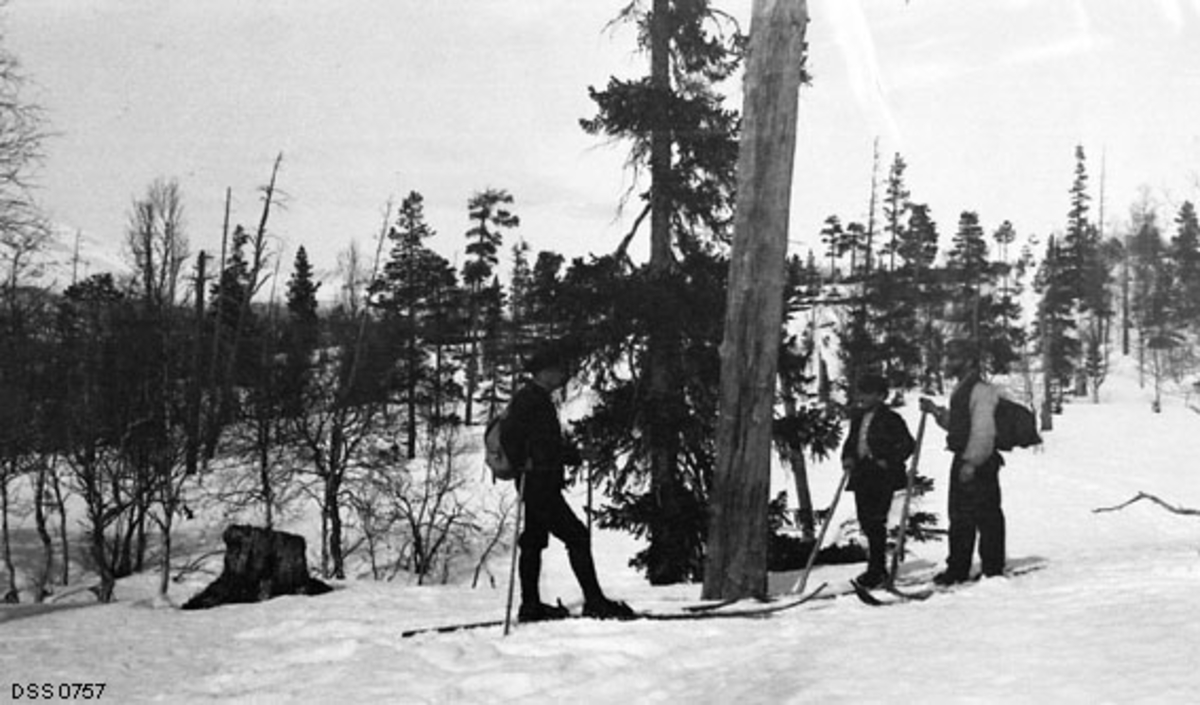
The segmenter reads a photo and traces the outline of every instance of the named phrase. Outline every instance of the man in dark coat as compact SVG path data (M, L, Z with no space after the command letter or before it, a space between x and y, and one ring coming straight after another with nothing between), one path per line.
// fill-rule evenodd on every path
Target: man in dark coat
M548 545L548 536L553 535L565 544L572 569L584 595L584 616L606 619L631 618L634 612L624 603L607 599L598 582L587 528L574 514L562 494L565 483L565 466L582 463L578 450L564 438L551 394L570 379L568 350L560 345L550 345L538 351L527 362L525 368L531 377L513 398L500 439L514 467L525 468L517 481L523 484L525 525L519 540L519 571L522 601L518 614L519 621L528 622L567 617L566 607L542 603L539 588L542 552Z
M959 381L950 398L949 410L925 398L920 401L922 410L933 415L938 425L947 430L947 446L954 454L950 472L948 501L949 533L949 551L946 569L934 577L934 583L949 585L969 580L977 536L983 576L1003 576L1006 562L1006 521L1002 510L999 471L1004 462L995 448L996 431L994 417L999 398L999 390L982 379L977 346L970 340L954 339L947 344L947 372Z
M851 415L849 432L842 450L843 470L849 474L847 489L855 494L857 516L860 527L868 542L868 569L855 580L866 589L881 586L887 578L886 564L887 520L894 493L906 486L905 462L914 450L914 441L904 420L884 404L889 390L886 380L880 375L865 375L857 385L857 404Z

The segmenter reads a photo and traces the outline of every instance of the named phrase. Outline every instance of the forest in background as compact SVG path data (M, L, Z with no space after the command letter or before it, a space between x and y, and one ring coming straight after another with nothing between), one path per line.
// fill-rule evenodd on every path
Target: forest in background
M189 251L183 192L166 176L128 206L127 271L92 274L58 290L46 284L44 255L57 235L36 208L27 176L48 140L42 110L21 100L19 66L12 56L0 63L3 106L0 190L0 495L6 600L40 599L72 581L67 557L80 541L99 577L102 600L120 577L157 567L168 591L173 539L201 497L273 527L301 506L317 506L321 518L320 573L345 578L348 554L364 554L377 580L406 572L436 582L502 547L511 505L473 506L462 489L481 475L468 461L481 429L513 392L524 356L540 341L566 339L580 352L578 383L593 403L570 431L594 458L585 478L602 493L595 521L644 536L648 547L634 559L655 585L701 578L715 447L718 380L740 119L719 90L741 67L746 39L738 27L700 0L656 0L648 9L633 5L619 19L637 24L650 73L588 89L597 111L580 126L592 135L629 144L631 166L647 177L623 205L639 213L623 242L612 254L571 260L551 251L532 252L520 238L519 198L501 188L469 195L461 267L437 253L417 190L387 210L374 253L345 251L336 301L324 307L303 247L287 265L271 249L271 214L287 163L280 154L263 185L258 221L226 225L220 253ZM960 213L948 238L939 233L934 207L908 191L903 155L870 166L866 222L830 215L819 235L825 249L789 259L774 436L780 456L802 477L805 459L837 448L847 389L865 371L883 372L896 390L942 393L941 350L951 336L974 337L992 374L1016 376L1048 431L1067 398L1098 398L1113 354L1137 356L1148 385L1194 376L1200 308L1200 225L1191 201L1167 213L1148 196L1131 207L1127 224L1106 231L1103 195L1096 196L1082 145L1064 175L1064 224L1061 232L1020 235L1007 219L989 233L977 212ZM32 522L45 559L23 587L12 559L10 521ZM795 519L776 505L777 523L793 521L810 534L814 510L802 494ZM651 240L647 261L633 261L627 247L638 235ZM837 364L819 354L824 336L836 338ZM813 326L817 307L833 314L834 324ZM926 530L936 517L917 513L911 530Z

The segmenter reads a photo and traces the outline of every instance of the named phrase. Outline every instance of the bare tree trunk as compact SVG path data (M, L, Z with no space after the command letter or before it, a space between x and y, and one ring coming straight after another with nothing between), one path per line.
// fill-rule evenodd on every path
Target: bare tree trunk
M99 601L106 604L112 601L116 578L111 563L111 559L108 551L100 518L94 516L92 520L91 537L91 548L93 560L100 577L100 583L96 590L96 594Z
M1054 428L1052 419L1055 402L1052 381L1053 374L1052 367L1052 355L1051 348L1052 336L1049 329L1050 321L1049 317L1046 313L1047 303L1043 300L1039 307L1042 355L1043 404L1040 427L1040 431L1050 431Z
M329 577L344 579L345 575L343 547L342 526L339 497L341 486L340 470L328 482L325 492L325 510L328 516L329 540L328 538L329 554L331 563Z
M48 476L50 472L50 463L44 456L36 472L34 490L34 506L36 530L43 547L43 565L36 578L33 599L40 604L48 593L47 587L52 569L53 557L53 541L49 531L45 502Z
M70 576L69 557L70 553L69 549L70 543L68 532L68 526L65 503L62 489L62 485L57 472L52 470L51 475L51 486L53 490L55 504L59 517L59 531L62 568L60 579L62 585L68 585Z
M790 463L792 469L797 497L797 507L795 521L801 532L802 539L806 542L811 542L815 536L815 516L807 474L807 464L803 452L795 451L790 453L791 458Z
M0 470L0 540L2 546L4 566L8 577L8 590L3 594L2 603L19 603L19 593L16 581L16 571L12 556L10 535L9 516L9 491L8 487L9 477L7 468Z
M170 579L170 565L172 553L172 521L173 515L168 510L165 514L161 527L162 552L160 558L160 578L158 592L161 597L166 597L169 591Z
M872 272L874 265L874 242L879 163L879 139L877 135L874 140L873 153L873 160L868 218L866 233L865 262L865 276L869 276Z
M771 432L783 307L784 272L798 111L808 13L806 0L754 0L744 94L744 125L738 161L738 196L724 335L722 347L720 416L717 429L717 458L703 596L707 599L728 599L766 595Z

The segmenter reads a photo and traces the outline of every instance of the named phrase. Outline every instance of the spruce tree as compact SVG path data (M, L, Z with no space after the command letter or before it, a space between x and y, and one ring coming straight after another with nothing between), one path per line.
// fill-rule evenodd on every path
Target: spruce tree
M1170 257L1174 264L1177 294L1179 302L1179 315L1181 322L1196 331L1200 331L1200 224L1194 204L1190 201L1185 201L1180 207L1175 220L1176 232L1171 242Z
M303 413L305 389L313 366L313 358L320 344L320 322L316 295L321 283L314 280L313 270L304 247L300 245L294 260L292 274L287 284L286 305L288 316L284 325L284 354L286 362L281 381L282 409L284 415L290 417Z
M904 174L907 164L898 152L896 153L888 173L883 210L888 241L882 249L888 256L888 269L894 271L897 266L896 257L905 239L905 215L909 210L910 193L904 181Z
M372 304L384 312L399 354L392 387L405 410L406 458L416 459L419 421L424 420L442 420L448 412L453 395L452 384L453 366L441 353L454 334L453 311L457 305L457 279L450 263L424 243L436 234L424 218L424 196L414 191L405 198L397 214L396 221L386 237L393 243L389 259L380 275L371 285Z
M1059 413L1065 388L1073 377L1080 351L1079 343L1074 334L1075 322L1071 287L1068 282L1069 266L1059 247L1057 238L1050 237L1035 279L1035 291L1040 295L1038 325L1036 330L1037 348L1046 364L1042 367L1052 394L1046 396L1047 409Z
M936 223L927 204L909 203L909 221L898 251L904 262L902 273L907 281L910 291L909 299L916 315L916 343L918 348L919 368L916 372L921 387L930 391L937 386L936 380L932 375L937 366L941 348L941 335L937 323L936 306L942 299L941 280L933 266L939 250L939 236Z
M980 352L990 370L999 373L1007 372L1012 363L1019 358L1018 352L1023 344L1023 335L1019 323L1019 308L1013 298L1006 294L1000 283L1001 275L1007 270L1003 263L991 260L984 231L975 212L967 211L961 214L958 229L952 241L952 248L947 257L948 297L955 307L952 317L958 334L967 336L978 343Z
M1090 196L1087 189L1088 178L1084 148L1080 145L1075 148L1075 177L1070 192L1070 208L1068 214L1067 229L1060 244L1061 263L1064 269L1064 284L1068 287L1072 300L1078 304L1085 296L1084 272L1091 258L1091 253L1095 244L1091 227L1088 219Z
M711 9L709 0L654 0L648 9L639 3L628 4L620 17L638 26L640 48L649 55L650 75L631 80L612 78L603 90L590 89L598 114L580 124L590 133L631 142L631 162L649 172L650 184L638 195L644 206L626 240L610 258L574 263L564 280L573 301L590 300L590 308L575 307L573 330L588 340L599 406L579 427L588 442L607 449L595 475L612 489L612 505L601 511L601 523L647 534L649 546L636 560L654 585L698 578L702 567L707 495L712 465L711 435L715 414L713 357L719 344L723 289L723 250L730 237L737 151L737 112L726 108L716 85L732 76L740 63L744 38L726 16ZM643 265L633 265L627 254L628 242L648 220L651 258Z

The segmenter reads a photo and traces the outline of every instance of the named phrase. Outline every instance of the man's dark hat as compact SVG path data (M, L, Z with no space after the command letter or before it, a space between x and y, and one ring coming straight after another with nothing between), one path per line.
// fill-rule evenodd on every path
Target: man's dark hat
M547 344L537 350L526 359L524 366L525 371L530 374L535 374L542 370L553 367L558 367L565 370L569 367L571 357L563 344Z
M886 395L888 391L888 384L886 380L883 376L876 374L867 374L859 380L857 386L859 391L866 393L872 393Z

